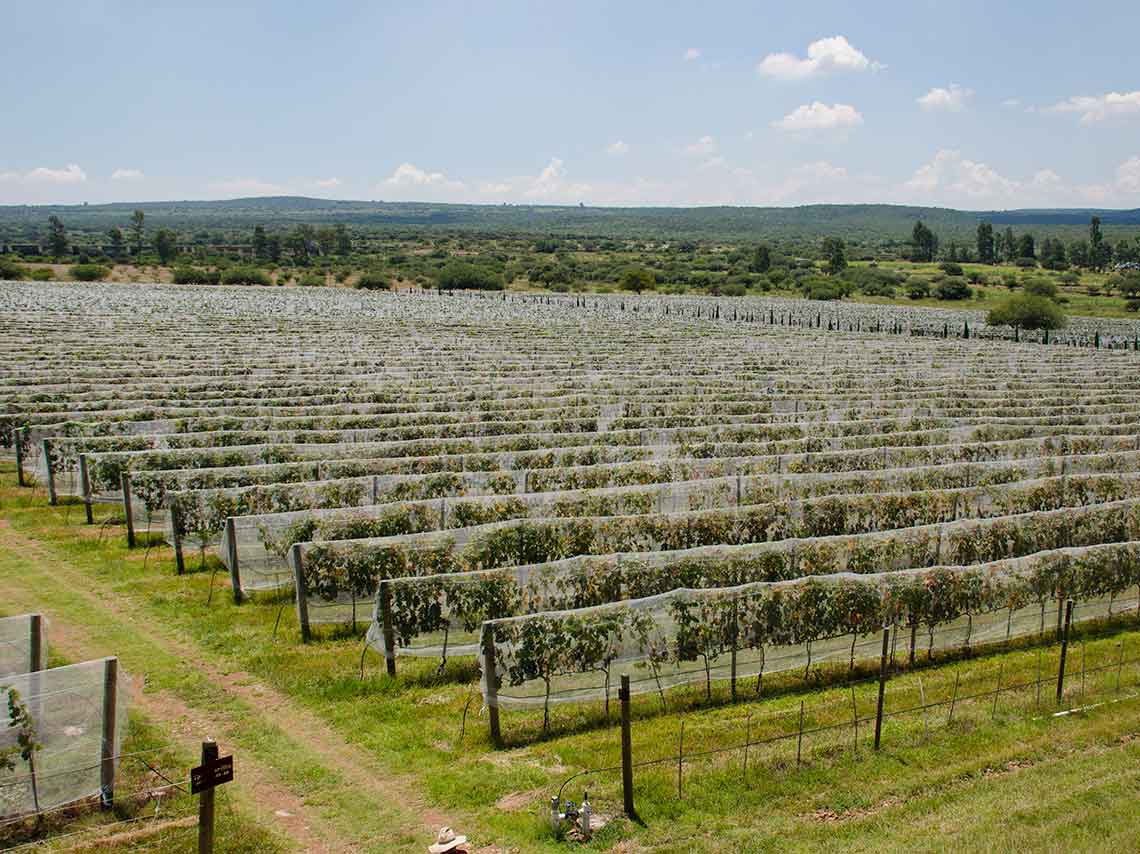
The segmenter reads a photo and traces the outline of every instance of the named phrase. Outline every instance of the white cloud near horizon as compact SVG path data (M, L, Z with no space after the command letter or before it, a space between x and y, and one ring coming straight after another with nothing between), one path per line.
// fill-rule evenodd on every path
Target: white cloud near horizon
M87 182L87 175L77 164L71 163L60 169L55 169L47 167L37 167L25 173L11 171L0 173L0 182L27 184L75 184Z
M822 74L847 71L860 72L869 70L876 71L884 69L886 65L869 59L864 53L856 48L842 34L817 40L809 44L806 58L801 58L793 54L784 52L768 54L757 66L757 71L765 76L788 81L807 79Z
M339 178L334 176L329 178L315 180L313 183L315 187L322 189L331 189L340 186L342 182Z
M134 181L143 180L145 176L141 170L130 168L117 168L111 173L110 178L113 181Z
M842 104L828 105L818 100L810 104L802 105L781 119L771 122L772 126L780 130L790 132L829 130L855 127L863 124L863 117L852 105Z
M1114 117L1140 117L1140 90L1125 93L1111 92L1097 96L1074 96L1045 108L1043 112L1059 114L1079 114L1081 123L1086 125L1101 122Z
M383 185L389 187L425 187L438 188L446 190L460 190L464 188L463 182L450 180L443 172L428 172L417 167L409 162L404 162L398 166L388 178L383 181Z
M693 61L697 59L701 56L701 52L698 48L690 47L683 53L683 61Z
M958 150L940 149L930 162L920 166L904 185L904 191L930 195L937 193L969 199L986 199L1008 196L1018 187L1018 183L1001 175L986 164L964 158Z
M1132 156L1116 168L1116 173L1117 184L1123 191L1131 193L1140 193L1140 156Z
M974 93L972 89L963 87L956 83L951 83L948 88L938 87L931 88L926 94L918 98L917 102L923 111L944 111L959 112L963 110Z
M714 137L710 135L706 135L699 138L696 142L686 146L684 152L689 155L696 156L705 156L713 154L716 149L716 143Z
M628 153L630 146L622 140L616 140L616 141L606 146L605 150L608 155L615 156L620 156Z

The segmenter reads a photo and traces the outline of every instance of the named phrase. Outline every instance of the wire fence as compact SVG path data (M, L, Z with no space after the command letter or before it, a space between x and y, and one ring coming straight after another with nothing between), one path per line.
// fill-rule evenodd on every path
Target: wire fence
M820 756L831 760L847 752L876 751L883 745L883 732L890 727L887 743L930 742L933 727L949 728L968 713L995 721L1000 713L1052 719L1140 697L1136 687L1124 674L1140 666L1140 650L1126 651L1123 639L1114 644L1108 655L1100 644L1094 664L1088 661L1086 640L1070 642L1071 611L1056 644L1036 648L1034 660L1021 662L1008 677L1005 658L994 666L980 666L963 674L962 663L954 664L952 681L946 671L906 670L890 656L890 629L883 630L881 667L877 677L853 679L841 687L848 696L810 707L806 701L762 715L753 710L727 727L717 724L699 730L694 746L694 719L680 718L674 749L646 759L634 756L628 677L623 677L619 696L622 714L621 763L584 769L564 779L556 792L559 803L570 784L620 774L624 812L640 822L634 804L634 771L665 772L673 778L667 783L656 773L652 788L659 793L672 786L678 799L685 797L686 765L740 755L740 785L747 785L750 770L766 762L789 772L812 765ZM934 691L924 677L946 676L947 684ZM858 690L877 687L871 698L857 696ZM908 732L906 719L918 720ZM1032 655L1033 650L1020 650L1021 655ZM866 709L870 700L874 702L873 712Z

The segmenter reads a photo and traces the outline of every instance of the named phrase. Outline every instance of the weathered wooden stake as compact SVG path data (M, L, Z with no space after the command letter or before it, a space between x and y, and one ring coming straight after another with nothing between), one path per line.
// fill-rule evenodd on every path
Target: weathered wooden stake
M486 686L485 699L488 711L490 736L493 744L496 748L502 747L502 743L497 696L497 680L493 631L489 624L484 623L482 629L482 646L485 684Z
M630 700L630 683L628 675L623 674L620 681L619 698L621 706L621 741L623 806L626 816L632 820L636 820L636 815L633 796L633 771Z
M883 631L882 647L879 677L874 742L874 750L879 750L880 746L885 694L885 686L888 676L888 662L890 631L890 627L885 627Z
M126 540L128 548L134 548L136 542L132 506L131 485L130 474L126 471L122 471L120 478L120 483L125 520L126 530Z
M14 438L16 466L17 468L17 482L19 487L26 486L24 471L24 459L23 444L25 440L26 433L25 432L27 428L22 427L15 430L13 434Z
M58 501L57 495L49 440L46 438L41 441L41 452L43 459L46 475L46 483L48 494L49 504L53 506L57 505Z
M384 652L388 676L396 676L395 638L392 620L391 605L390 584L389 580L381 580L379 587L379 599L382 621L382 629L385 648Z
M800 766L801 762L804 720L804 701L801 700L799 712L798 725L797 745L796 752L796 760L797 770Z
M86 454L79 454L79 463L80 489L82 500L84 504L86 524L93 524L93 511L91 489L88 468L87 458Z
M233 599L235 606L243 603L243 593L241 583L236 532L236 525L234 517L227 517L225 524L226 551L230 574Z
M184 574L185 568L181 531L181 522L180 513L176 502L171 504L169 512L175 560L176 574L180 575Z
M291 550L291 561L294 573L295 583L295 602L300 628L302 642L307 643L310 639L310 629L307 605L307 590L304 577L303 566L303 560L300 543L294 543Z
M198 850L199 854L212 854L214 841L215 807L215 790L213 786L200 792L199 797ZM201 760L200 764L204 766L216 761L219 757L219 751L216 741L208 739L201 744Z
M104 672L102 706L102 730L100 772L100 790L102 807L107 810L113 807L114 799L115 757L118 666L117 657L109 657L104 660Z
M43 642L43 616L37 613L29 616L29 657L28 672L33 673L43 670L45 665Z
M1062 702L1068 645L1073 606L1073 602L1070 598L1065 604L1065 618L1061 638L1061 646L1059 667L1056 691L1056 701L1059 705Z

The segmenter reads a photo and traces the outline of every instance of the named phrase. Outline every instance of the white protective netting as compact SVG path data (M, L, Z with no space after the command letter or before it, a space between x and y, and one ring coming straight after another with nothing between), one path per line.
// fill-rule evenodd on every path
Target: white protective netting
M786 540L743 546L716 546L686 550L586 556L516 567L386 580L386 591L378 591L367 636L369 646L388 657L383 612L386 604L393 645L391 654L441 658L477 654L479 628L484 620L548 611L568 610L659 594L678 588L709 588L847 572L865 574L950 564L966 565L1027 556L1039 551L1140 540L1140 503L1130 500L1080 507L840 536Z
M47 664L47 620L38 614L25 614L0 619L0 680L10 675L30 672L38 661L40 669ZM34 622L39 619L38 632Z
M0 692L7 713L9 692L14 690L30 714L41 749L34 752L31 765L17 756L14 769L0 772L0 817L7 818L59 807L100 793L104 761L104 700L108 660L101 659L78 664L0 678ZM118 668L115 684L114 743L109 746L109 755L116 766L126 734L129 678ZM17 731L11 727L0 732L0 751L15 744Z
M880 654L877 634L883 626L914 621L916 648L925 654L1043 633L1052 627L1049 611L1058 582L1065 587L1065 595L1079 603L1073 618L1080 621L1135 612L1140 542L1042 552L1028 557L967 567L940 567L867 575L840 574L716 589L679 589L657 596L568 611L539 613L484 623L484 649L493 645L495 684L489 686L483 656L479 657L484 702L506 708L608 699L620 673L630 673L633 693L663 691L674 686L734 677L738 679L829 662L848 662Z

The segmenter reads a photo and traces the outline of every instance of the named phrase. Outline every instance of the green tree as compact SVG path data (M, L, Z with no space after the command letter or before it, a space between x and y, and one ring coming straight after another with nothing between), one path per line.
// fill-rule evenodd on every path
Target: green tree
M155 250L159 257L160 263L167 266L178 254L177 236L175 232L170 229L164 228L157 231L154 237L154 242Z
M1045 297L1027 293L1023 293L1006 298L989 312L986 321L988 325L997 326L1005 325L1027 330L1035 330L1044 329L1053 330L1061 328L1068 323L1064 313L1056 303Z
M280 261L282 254L282 242L280 236L276 234L272 234L267 239L266 246L266 250L268 257L272 262L276 263Z
M66 228L60 218L54 214L49 217L49 227L48 242L50 251L54 258L59 258L63 256L67 253L69 242Z
M751 271L762 274L768 272L771 267L771 252L769 247L765 243L756 247L750 267Z
M141 254L145 239L145 232L144 228L145 220L145 213L141 210L137 209L132 212L130 231L131 229L131 241L133 254L137 255Z
M627 268L623 273L620 282L621 289L638 293L644 290L654 290L656 283L653 274L645 268L636 266Z
M1027 233L1017 239L1016 254L1016 258L1035 258L1036 256L1034 235Z
M335 250L338 255L345 256L350 255L352 251L352 241L346 226L343 224L339 224L334 228L335 236Z
M111 257L116 261L121 261L125 259L126 255L126 243L124 234L121 228L115 227L108 230L108 235L111 244L110 253Z
M254 230L252 242L254 255L257 260L264 261L268 256L268 242L265 229L262 225L257 225Z
M828 237L823 240L822 247L822 253L825 260L825 269L829 274L834 275L841 273L847 267L846 248L843 240L836 237Z
M936 256L938 245L938 237L920 221L917 221L913 229L911 241L912 247L912 259L921 262L932 262Z
M976 238L978 261L984 264L993 264L995 259L994 233L992 224L987 222L982 222L977 227Z

